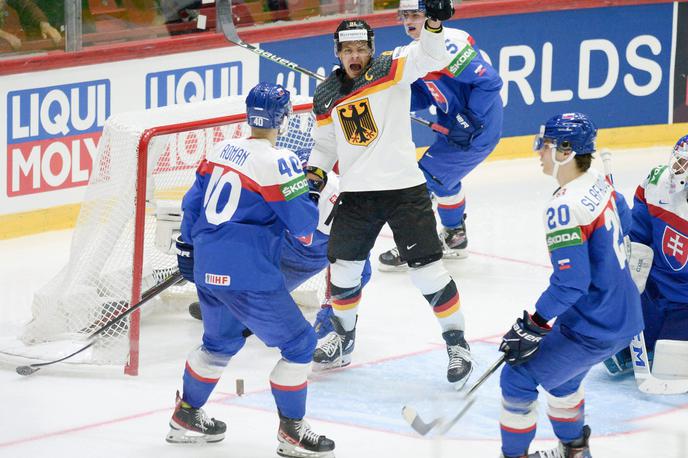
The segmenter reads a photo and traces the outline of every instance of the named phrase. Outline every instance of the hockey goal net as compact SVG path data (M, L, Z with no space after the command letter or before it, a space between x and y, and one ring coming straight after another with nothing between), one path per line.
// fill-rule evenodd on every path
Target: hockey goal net
M89 182L73 234L68 264L47 284L34 295L31 320L19 339L23 345L9 351L16 356L48 361L58 358L79 347L90 334L137 302L145 291L163 280L176 270L176 261L169 239L160 241L159 227L162 207L167 219L174 208L180 209L182 196L193 182L197 165L219 141L249 135L243 96L114 115L106 122ZM124 365L127 375L138 374L140 314L138 310L101 335L90 349L69 362L102 365ZM312 146L311 129L313 124L310 99L296 97L287 133L278 139L278 146L295 149ZM322 273L301 286L296 294L306 297L309 302L322 300L326 287ZM167 294L194 294L193 285L174 286ZM51 345L61 341L70 342L67 346Z

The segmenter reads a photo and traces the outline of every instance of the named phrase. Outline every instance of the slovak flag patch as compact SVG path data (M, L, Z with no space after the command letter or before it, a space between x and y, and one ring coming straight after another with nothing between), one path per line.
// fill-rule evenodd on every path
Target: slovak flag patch
M688 237L682 234L670 227L666 225L662 239L662 250L665 260L674 271L682 270L685 266L688 260Z
M424 81L424 82L437 104L437 107L445 113L449 112L448 111L448 100L439 88L434 82L430 81Z
M571 262L569 258L565 258L557 261L558 265L558 267L560 271L570 269L571 267Z

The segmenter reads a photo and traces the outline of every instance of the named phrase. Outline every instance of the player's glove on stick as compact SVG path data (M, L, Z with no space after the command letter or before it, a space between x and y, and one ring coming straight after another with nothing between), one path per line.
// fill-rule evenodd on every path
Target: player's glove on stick
M325 186L327 182L327 174L321 169L317 167L309 166L306 169L306 173L309 189L309 196L313 202L317 204L319 200L321 193Z
M474 115L469 111L465 111L456 115L455 120L456 121L450 128L447 136L450 143L451 143L463 150L468 149L474 140L484 129L484 124Z
M542 321L542 325L537 324L528 312L524 311L523 318L519 318L509 331L504 335L500 345L499 350L505 353L505 361L512 365L519 365L532 358L537 351L544 336L549 333L551 329L542 318L538 317L538 321Z
M183 241L180 234L175 241L178 266L183 278L189 282L194 283L194 267L193 246Z
M451 18L454 13L454 9L453 5L452 0L425 0L426 12L426 17L433 20L441 21L445 21Z

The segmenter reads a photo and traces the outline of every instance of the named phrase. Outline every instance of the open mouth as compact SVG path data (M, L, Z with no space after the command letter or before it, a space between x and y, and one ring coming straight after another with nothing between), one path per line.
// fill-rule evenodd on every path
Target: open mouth
M362 69L362 65L357 63L352 63L354 64L350 64L349 67L350 71L354 73L359 73Z

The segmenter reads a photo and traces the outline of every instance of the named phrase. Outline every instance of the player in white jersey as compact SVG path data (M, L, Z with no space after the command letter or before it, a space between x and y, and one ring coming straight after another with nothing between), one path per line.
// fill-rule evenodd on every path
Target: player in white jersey
M361 271L383 225L388 222L398 246L408 261L412 281L430 304L441 326L449 355L448 380L460 389L472 371L468 346L464 337L464 317L459 308L459 296L455 283L441 262L442 248L436 233L436 223L424 178L417 165L408 112L411 96L410 84L427 73L447 66L452 60L445 47L441 21L451 18L453 6L445 0L428 0L427 5L428 18L418 41L374 58L373 30L363 20L344 20L335 31L335 52L342 65L315 89L314 112L318 121L313 133L315 144L309 160L308 175L311 187L318 189L326 183L327 174L338 160L340 177L340 197L330 234L328 254L331 264L331 289L334 329L316 350L313 360L323 368L340 367L350 363L354 344L358 305L361 299Z
M585 424L583 380L591 367L623 348L642 327L642 317L638 296L628 269L616 194L610 181L590 166L595 148L596 128L586 116L580 113L565 113L549 119L536 138L535 148L539 155L543 172L554 177L560 186L555 192L544 213L544 221L550 258L553 268L550 284L535 303L533 315L525 312L504 336L500 349L505 352L506 363L501 374L502 411L500 421L503 456L509 458L590 458L589 439L591 431ZM528 448L536 433L538 386L543 388L547 397L548 415L554 432L560 442L555 449L528 454Z
M647 177L638 187L635 194L632 215L633 220L630 236L632 242L631 271L640 292L645 326L643 333L649 358L659 363L664 359L671 375L685 377L688 368L688 325L688 236L688 134L677 141L671 153L669 163L653 168ZM604 362L610 373L617 374L632 370L630 349L626 348ZM660 350L655 352L657 342L662 350L666 349L666 355ZM662 368L653 364L653 370Z

